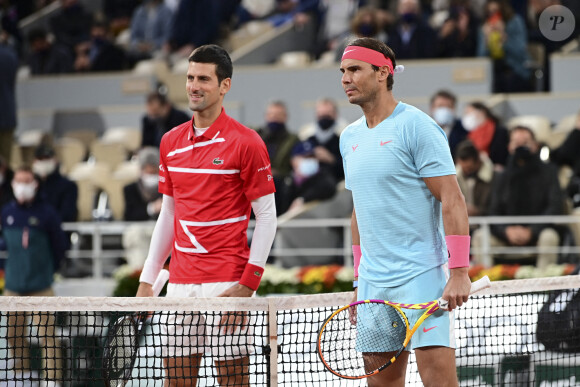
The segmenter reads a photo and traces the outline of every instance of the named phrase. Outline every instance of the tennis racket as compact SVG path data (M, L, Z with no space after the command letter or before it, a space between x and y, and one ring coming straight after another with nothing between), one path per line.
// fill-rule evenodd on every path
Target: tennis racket
M419 304L405 304L381 300L366 300L354 302L337 310L331 314L321 326L318 337L318 354L325 367L331 372L342 378L349 379L362 379L374 375L393 364L407 346L412 336L426 319L440 309L446 310L448 306L448 301L441 299ZM490 279L486 276L472 284L470 294L490 287ZM412 324L402 309L424 310L423 314ZM386 352L395 354L387 357Z
M123 387L131 378L132 370L137 356L139 341L143 333L145 326L145 322L149 316L149 312L138 312L118 318L114 324L109 329L104 347L103 364L105 386L112 387ZM169 277L169 271L163 269L159 274L153 286L153 290L154 296L158 296L167 281Z

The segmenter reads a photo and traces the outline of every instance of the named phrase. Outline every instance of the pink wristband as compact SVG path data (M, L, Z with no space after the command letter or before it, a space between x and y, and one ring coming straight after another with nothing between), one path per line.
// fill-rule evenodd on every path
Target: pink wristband
M354 278L358 277L358 270L362 254L360 245L352 245L353 258L354 266Z
M449 235L444 238L447 244L448 256L449 269L465 267L469 267L470 239L470 235Z

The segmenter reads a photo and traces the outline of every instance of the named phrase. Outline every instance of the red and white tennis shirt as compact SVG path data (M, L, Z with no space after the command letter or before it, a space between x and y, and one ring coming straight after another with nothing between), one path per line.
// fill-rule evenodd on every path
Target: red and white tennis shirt
M251 212L251 201L275 192L269 157L264 143L256 132L229 117L222 108L220 116L201 136L195 137L192 121L179 125L164 135L160 143L159 192L174 197L175 207L174 222L175 236L170 265L170 283L201 283L239 281L249 258L249 251L246 232Z

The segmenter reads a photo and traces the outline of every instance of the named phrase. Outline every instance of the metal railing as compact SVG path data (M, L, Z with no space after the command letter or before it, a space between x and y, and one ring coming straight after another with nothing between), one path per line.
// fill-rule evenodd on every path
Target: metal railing
M561 246L554 248L541 248L533 246L519 247L491 247L490 242L490 225L495 224L580 224L580 215L566 215L564 216L517 216L513 217L493 216L478 216L469 218L470 226L479 226L482 230L482 248L480 252L472 248L472 253L480 253L486 257L495 254L516 254L561 253L580 253L580 246ZM83 236L88 235L92 237L91 249L72 249L67 252L67 258L92 258L92 272L93 278L100 279L104 277L104 270L103 260L124 257L126 250L112 249L105 249L103 245L104 236L122 236L126 228L136 222L111 221L113 222L75 222L63 223L63 229L68 232L75 232ZM352 265L350 218L322 218L318 219L292 219L279 223L278 228L316 228L325 227L342 228L343 236L342 247L338 248L321 247L299 248L278 248L274 246L269 255L276 256L317 256L327 255L344 256L344 265ZM250 220L249 229L253 229L255 222ZM0 257L5 258L6 252L1 252ZM153 226L154 222L141 222Z

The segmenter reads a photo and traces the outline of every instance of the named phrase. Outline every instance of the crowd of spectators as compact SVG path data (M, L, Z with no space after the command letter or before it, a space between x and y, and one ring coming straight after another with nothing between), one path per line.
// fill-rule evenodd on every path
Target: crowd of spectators
M110 71L131 69L141 59L164 58L170 65L187 56L193 48L208 43L216 43L228 46L227 40L231 32L252 21L265 21L276 27L290 21L298 26L310 22L314 23L317 36L309 54L315 59L327 52L335 52L338 59L347 41L353 37L369 36L383 40L396 51L398 59L440 58L486 56L493 60L493 92L513 92L532 91L536 86L531 79L533 66L528 45L541 42L549 55L578 35L576 30L567 40L557 42L547 39L540 33L538 22L541 12L550 5L561 4L580 12L578 3L570 0L477 0L444 0L432 2L417 0L256 0L207 0L191 1L169 0L103 0L101 10L92 13L80 0L57 0L61 6L49 19L46 28L32 28L24 37L19 28L19 21L55 0L0 0L0 18L4 36L19 54L22 63L28 65L32 75L93 71ZM544 88L549 88L548 72L544 71ZM550 62L545 57L540 65L546 69Z

